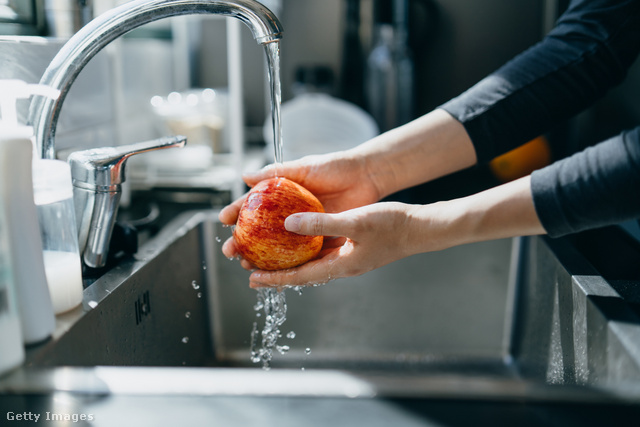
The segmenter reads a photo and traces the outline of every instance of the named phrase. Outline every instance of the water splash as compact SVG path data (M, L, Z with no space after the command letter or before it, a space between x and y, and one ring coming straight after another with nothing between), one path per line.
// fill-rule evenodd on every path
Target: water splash
M279 327L283 324L286 319L286 313L287 309L285 293L271 288L261 288L257 290L257 302L254 308L257 318L261 309L264 314L265 321L261 332L258 326L258 322L254 322L251 334L251 359L253 363L262 363L262 368L269 371L274 349L282 353L282 349L286 347L288 352L288 346L277 346L277 341L282 335Z

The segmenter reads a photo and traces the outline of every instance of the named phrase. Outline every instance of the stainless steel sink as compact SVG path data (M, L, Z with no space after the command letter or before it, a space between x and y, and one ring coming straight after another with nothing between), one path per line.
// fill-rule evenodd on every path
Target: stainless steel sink
M288 306L287 320L281 328L284 335L294 330L295 340L283 336L278 342L292 347L287 354L274 356L273 367L418 370L451 365L457 368L503 369L507 348L503 342L511 241L502 240L408 258L361 277L337 280L326 286L306 288L300 293L290 289L286 290ZM183 215L166 228L162 234L144 246L137 255L103 276L86 290L83 307L60 318L61 327L56 338L30 352L29 359L32 365L92 366L97 365L209 366L250 367L249 344L253 321L261 321L254 310L256 291L248 288L248 274L237 261L224 258L219 247L232 231L218 222L216 211L201 211Z
M357 278L341 279L324 286L286 291L288 311L279 343L291 346L288 354L275 354L270 372L250 362L250 334L255 317L256 292L248 287L248 275L235 260L227 260L219 249L232 230L219 224L216 211L192 211L179 216L139 250L135 257L126 259L85 290L83 306L58 318L56 334L50 341L28 350L26 366L0 380L0 391L103 393L274 396L392 397L569 402L640 402L638 367L638 323L615 324L605 316L599 301L609 295L609 304L617 295L596 273L577 275L570 273L573 268L585 271L577 256L560 244L538 238L495 241L464 246L437 253L414 256ZM295 339L285 337L290 330L295 332Z

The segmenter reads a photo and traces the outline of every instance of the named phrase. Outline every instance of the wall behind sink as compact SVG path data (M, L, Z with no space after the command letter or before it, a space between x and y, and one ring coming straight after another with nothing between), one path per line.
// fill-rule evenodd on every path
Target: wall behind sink
M131 36L118 41L94 58L80 75L62 109L57 144L58 148L85 147L129 143L157 136L149 105L150 96L193 87L218 87L227 85L226 27L224 19L200 16L184 17L181 25L175 26L173 19L150 24ZM559 10L567 4L562 0L412 0L412 44L416 65L417 114L422 114L461 92L516 54L539 40L554 20L545 15L553 4ZM340 74L345 0L282 0L280 18L285 30L282 47L283 100L289 100L295 70L299 65L328 64L339 78ZM19 39L0 38L0 78L19 78L35 82L65 40L27 37ZM631 97L640 82L640 64L636 64L627 83L604 100L590 114L596 114L597 121L585 116L571 125L576 139L584 140L583 135L600 135L612 132L609 128L594 133L593 127L606 121L613 130L619 123L626 125L640 117L640 107ZM242 51L245 112L247 125L261 127L267 114L265 60L263 50L252 38L248 28L242 26ZM361 33L365 50L371 46L371 24L373 0L362 0ZM187 39L176 40L175 28L188 28ZM112 5L125 0L110 0ZM250 138L261 133L247 133ZM27 111L24 102L20 112Z
M544 30L543 13L547 0L416 0L412 0L412 44L415 60L418 113L425 113L464 90L519 52L541 39ZM339 79L340 74L345 8L345 0L283 0L279 17L284 28L281 53L282 59L283 101L293 97L291 88L296 68L301 65L324 64L330 66ZM203 86L218 86L226 84L226 65L225 34L223 23L210 20L204 22L201 30L204 41L197 63L197 83ZM245 30L243 48L245 99L247 106L247 123L261 126L265 118L263 55L260 48L253 41L249 33ZM373 0L361 0L361 34L365 51L371 48L371 29Z

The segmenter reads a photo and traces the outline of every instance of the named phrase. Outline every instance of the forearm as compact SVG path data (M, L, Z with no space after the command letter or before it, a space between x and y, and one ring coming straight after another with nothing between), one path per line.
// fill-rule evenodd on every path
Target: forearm
M545 231L539 220L534 207L529 176L467 197L448 201L414 207L410 213L410 227L412 231L408 234L412 253L418 253L439 250L458 245L482 241L526 235L544 234Z
M463 126L444 110L436 110L405 125L387 132L349 151L351 155L365 160L368 175L378 188L381 198L400 190L429 181L474 165L476 161L475 149Z

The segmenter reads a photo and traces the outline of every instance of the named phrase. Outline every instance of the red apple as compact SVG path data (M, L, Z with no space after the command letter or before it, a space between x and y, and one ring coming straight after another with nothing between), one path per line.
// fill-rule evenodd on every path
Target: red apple
M298 266L316 257L323 244L323 236L308 236L291 233L284 228L284 221L289 215L300 212L324 212L323 206L312 193L300 185L286 178L278 177L261 181L252 188L242 206L233 233L238 251L247 260L259 269L266 270L278 270Z

